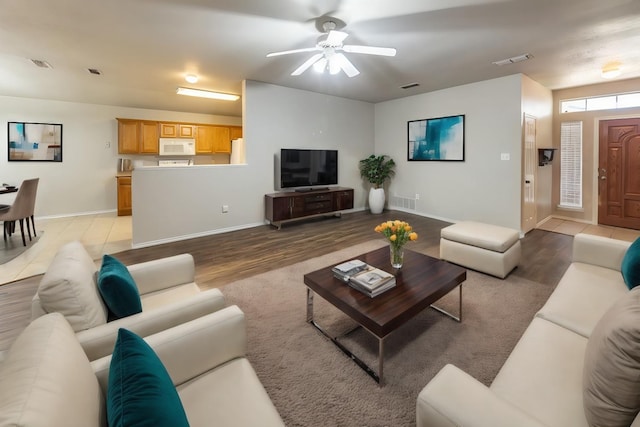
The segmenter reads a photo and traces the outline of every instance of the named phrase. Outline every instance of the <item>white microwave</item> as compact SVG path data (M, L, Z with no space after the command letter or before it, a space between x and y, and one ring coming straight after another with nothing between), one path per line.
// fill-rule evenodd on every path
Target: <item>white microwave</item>
M196 154L195 149L195 139L187 138L159 138L159 155L164 156L174 156L187 155L192 156Z

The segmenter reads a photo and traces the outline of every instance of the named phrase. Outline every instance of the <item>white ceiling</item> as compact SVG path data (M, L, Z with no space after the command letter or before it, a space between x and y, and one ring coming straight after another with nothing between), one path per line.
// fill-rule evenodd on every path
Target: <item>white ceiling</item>
M241 116L241 102L214 101L175 95L177 85L241 94L241 81L248 79L372 102L377 102L522 72L552 90L601 82L600 69L609 61L621 61L624 73L618 79L640 77L640 0L159 0L0 0L0 95L41 98L122 106ZM310 70L295 78L289 74L313 53L266 58L266 53L313 46L319 34L315 18L330 15L347 24L342 30L351 34L345 43L397 48L396 58L346 54L362 74L352 78L341 75L318 74ZM498 67L491 62L527 53L535 57L525 62ZM29 59L47 60L54 69L38 69ZM188 72L201 76L197 84L187 84L183 79ZM406 90L399 87L416 81L421 86ZM91 75L86 68L98 68L104 75Z

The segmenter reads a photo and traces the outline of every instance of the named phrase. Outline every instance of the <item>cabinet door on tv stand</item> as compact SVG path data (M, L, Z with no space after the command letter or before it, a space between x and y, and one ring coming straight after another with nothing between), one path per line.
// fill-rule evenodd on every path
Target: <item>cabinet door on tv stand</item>
M272 204L271 209L271 218L269 218L269 213L267 216L268 219L272 221L281 221L291 219L291 215L290 202L289 198L285 197L278 197L270 199L270 203Z
M353 190L341 190L333 193L333 210L336 211L344 210L353 208L353 202L354 194Z

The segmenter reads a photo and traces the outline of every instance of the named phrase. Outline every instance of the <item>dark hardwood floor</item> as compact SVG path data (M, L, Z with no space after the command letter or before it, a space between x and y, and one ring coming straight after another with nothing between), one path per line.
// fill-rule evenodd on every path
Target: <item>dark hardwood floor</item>
M416 251L437 253L441 229L450 223L398 211L386 211L379 215L362 212L346 214L339 218L319 218L283 225L281 231L267 225L238 231L150 247L119 252L116 256L126 265L182 253L191 253L195 258L197 283L203 288L219 287L227 283L325 254L345 247L375 239L382 239L381 235L374 232L374 227L383 221L397 219L408 221L419 234L419 239L406 247ZM512 273L529 280L555 285L570 263L572 237L534 229L522 239L523 257L521 265Z
M196 264L196 281L203 289L223 286L234 281L329 253L345 247L384 237L374 232L374 227L383 221L397 219L408 221L419 234L419 239L409 244L408 248L419 252L437 254L441 229L449 223L398 211L386 211L379 215L362 212L345 214L340 218L317 218L285 225L279 230L267 225L221 234L145 248L129 250L115 254L117 258L127 265L182 253L192 253ZM556 285L570 262L573 236L533 229L521 240L523 251L521 263L511 274L540 283ZM37 287L39 276L0 286L0 350L6 349L15 336L25 327L29 320L30 301Z

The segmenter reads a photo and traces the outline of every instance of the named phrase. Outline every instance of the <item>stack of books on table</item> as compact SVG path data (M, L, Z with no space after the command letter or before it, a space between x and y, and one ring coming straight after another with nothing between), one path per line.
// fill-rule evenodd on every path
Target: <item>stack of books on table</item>
M335 277L343 281L355 289L371 297L374 297L396 286L396 281L394 276L387 272L369 265L359 260L353 260L335 266L332 270Z

